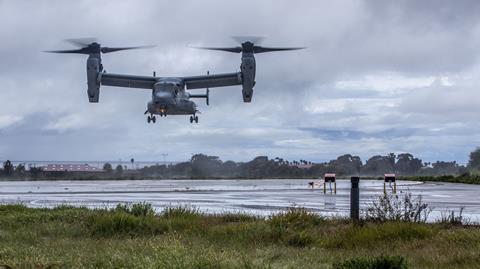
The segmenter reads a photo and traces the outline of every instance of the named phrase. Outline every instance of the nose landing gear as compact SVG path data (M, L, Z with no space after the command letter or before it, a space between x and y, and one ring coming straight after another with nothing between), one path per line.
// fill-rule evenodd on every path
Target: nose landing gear
M194 123L192 122L198 123L198 116L194 115L192 116L190 116L190 123Z

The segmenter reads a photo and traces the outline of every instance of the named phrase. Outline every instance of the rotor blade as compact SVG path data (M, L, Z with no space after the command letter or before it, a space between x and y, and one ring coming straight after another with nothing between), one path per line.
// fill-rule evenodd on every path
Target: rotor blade
M254 46L254 53L263 53L267 52L282 51L296 50L305 49L305 47L292 47L276 48L268 47Z
M245 42L250 42L256 44L260 44L264 39L264 37L258 36L232 36L232 40L233 39L237 42L241 44Z
M101 47L101 52L104 53L117 52L115 51L128 50L137 49L148 48L155 47L153 46L137 46L133 47L112 47L114 48L108 47Z
M98 41L97 40L96 38L74 38L70 39L66 39L64 40L76 46L81 47L86 47L91 44Z
M45 51L43 52L52 53L65 53L82 54L88 54L88 51L87 53L83 47L82 49L68 50L59 50L49 51Z
M229 52L238 53L242 52L242 47L238 47L238 46L236 47L194 47L194 48L207 50L211 50L224 51Z

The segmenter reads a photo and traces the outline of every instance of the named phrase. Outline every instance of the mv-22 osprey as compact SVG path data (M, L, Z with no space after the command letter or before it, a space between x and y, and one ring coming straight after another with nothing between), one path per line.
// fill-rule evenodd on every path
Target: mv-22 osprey
M298 47L292 48L276 48L259 46L254 44L254 38L243 40L241 46L229 47L198 47L202 49L215 50L237 53L242 53L240 71L235 73L215 74L209 74L200 76L178 77L157 77L155 73L151 76L139 76L107 73L103 68L101 54L145 47L103 47L93 39L74 39L66 40L80 47L80 49L48 51L54 53L69 53L89 55L87 62L87 91L89 102L95 103L99 102L100 85L147 89L152 90L152 99L147 105L147 109L144 114L148 114L147 123L156 122L156 115L164 116L171 115L190 115L190 122L198 123L197 106L190 98L206 98L206 104L209 105L209 88L238 85L242 85L243 102L251 102L255 83L256 64L254 54L259 53L303 49ZM206 94L192 94L185 90L206 88ZM241 40L241 36L235 40Z

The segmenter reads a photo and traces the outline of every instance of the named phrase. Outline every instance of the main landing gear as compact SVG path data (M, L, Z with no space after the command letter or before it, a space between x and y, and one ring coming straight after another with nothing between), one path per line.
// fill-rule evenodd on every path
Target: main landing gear
M148 123L152 122L155 123L156 121L156 117L153 115L147 117L147 121Z
M198 123L198 116L194 115L192 116L190 116L190 123L194 123L192 122Z

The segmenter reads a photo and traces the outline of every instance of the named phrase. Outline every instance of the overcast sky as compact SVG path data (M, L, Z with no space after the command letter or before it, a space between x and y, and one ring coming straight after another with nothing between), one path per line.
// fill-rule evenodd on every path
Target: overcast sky
M364 159L379 154L410 152L426 161L453 160L465 163L470 152L480 145L480 8L480 1L416 0L382 1L278 1L208 1L132 1L42 1L0 0L0 159L29 160L113 160L134 158L138 160L161 160L164 152L169 160L179 161L189 159L194 152L219 156L224 160L246 161L258 155L315 161L326 161L345 153L359 155ZM102 56L106 72L142 75L151 75L154 69L158 76L186 76L239 71L240 55L191 49L192 45L236 45L230 37L238 35L265 36L264 46L307 46L307 50L257 55L257 80L252 103L243 103L240 86L211 89L210 107L199 99L199 124L190 124L187 116L172 116L157 119L157 124L147 124L144 113L151 94L150 90L102 87L98 104L89 104L86 92L85 55L50 55L40 51L74 48L63 39L79 37L97 37L105 46L158 45L151 49L113 53Z

